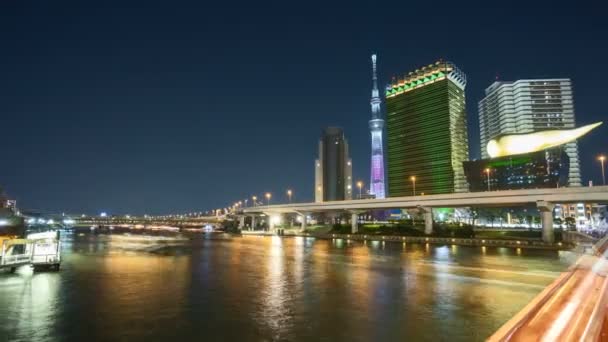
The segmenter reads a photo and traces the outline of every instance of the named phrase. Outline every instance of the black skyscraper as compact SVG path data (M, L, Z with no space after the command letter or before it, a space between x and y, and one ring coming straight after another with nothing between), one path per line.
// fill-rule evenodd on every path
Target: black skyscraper
M348 150L348 144L344 136L343 129L336 127L328 127L323 130L319 143L319 158L315 163L315 178L316 182L315 199L318 202L343 200L352 198L352 163L349 157Z

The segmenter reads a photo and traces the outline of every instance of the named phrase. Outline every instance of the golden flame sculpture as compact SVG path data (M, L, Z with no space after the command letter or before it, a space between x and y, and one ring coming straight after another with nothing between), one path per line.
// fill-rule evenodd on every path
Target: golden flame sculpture
M493 158L539 151L558 146L572 141L586 134L603 123L601 121L596 123L569 130L552 130L542 131L526 134L522 134L506 135L489 141L487 145L487 153Z

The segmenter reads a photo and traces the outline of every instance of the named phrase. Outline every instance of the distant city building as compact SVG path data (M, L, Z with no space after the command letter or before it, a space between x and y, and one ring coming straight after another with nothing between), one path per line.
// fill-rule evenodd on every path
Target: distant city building
M381 105L377 81L376 62L376 57L375 53L372 57L373 84L371 100L371 106L372 118L369 122L369 125L371 133L371 160L370 183L370 193L379 199L385 198L385 180L384 164L383 139L384 121L382 117L380 105Z
M567 155L561 148L549 150L495 158L470 161L464 162L464 169L470 192L541 188L554 188L568 185L569 159Z
M2 243L2 238L8 236L14 237L15 236L22 236L25 232L25 228L23 216L19 216L15 200L10 200L5 194L2 188L0 186L0 246Z
M568 217L575 218L577 225L584 225L588 224L597 225L608 217L607 206L603 204L593 203L568 203L566 204L556 204L554 215L557 218L564 220Z
M490 140L505 134L526 133L547 130L575 128L575 117L571 81L567 79L533 79L531 80L520 80L512 82L498 81L489 86L485 91L486 96L479 102L479 116L481 151L482 158L488 158L487 144ZM581 186L581 178L577 143L574 141L563 146L569 158L570 167L568 185L573 186Z
M16 200L12 199L9 199L4 192L4 191L0 186L0 209L5 209L14 213L18 212Z
M415 187L417 196L422 193L427 195L468 191L463 168L463 162L469 159L465 101L466 76L452 63L440 61L410 72L404 77L393 81L386 91L388 196L392 197L412 195ZM415 177L415 184L411 181L411 177Z
M18 212L17 205L17 204L16 200L7 199L5 202L5 207L12 211L16 213Z
M348 200L352 199L352 161L349 156L348 145L342 129L337 127L329 127L323 130L319 143L319 156L315 163L315 201L318 202Z

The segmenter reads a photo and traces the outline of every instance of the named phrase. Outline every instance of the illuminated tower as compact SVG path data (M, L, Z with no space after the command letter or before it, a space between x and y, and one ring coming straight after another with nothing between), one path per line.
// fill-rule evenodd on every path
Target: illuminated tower
M372 60L373 84L371 103L372 118L369 122L369 125L371 133L371 161L370 184L370 193L376 196L374 197L380 199L385 198L385 192L383 146L383 136L384 120L382 119L380 106L381 102L378 89L376 67L376 54L371 55Z

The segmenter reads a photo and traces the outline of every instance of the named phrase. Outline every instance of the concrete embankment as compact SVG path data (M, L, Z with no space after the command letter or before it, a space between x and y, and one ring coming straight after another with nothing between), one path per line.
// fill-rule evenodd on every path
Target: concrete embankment
M552 244L538 240L522 239L518 240L502 239L455 238L443 237L422 237L386 235L345 234L335 234L329 233L319 234L295 232L286 232L282 236L291 236L312 237L322 239L342 239L358 241L387 241L413 243L446 244L450 244L468 246L483 246L519 248L561 250L569 250L575 246L570 243L564 243L560 242ZM243 231L242 235L255 235L276 236L277 234L268 232L256 231Z

